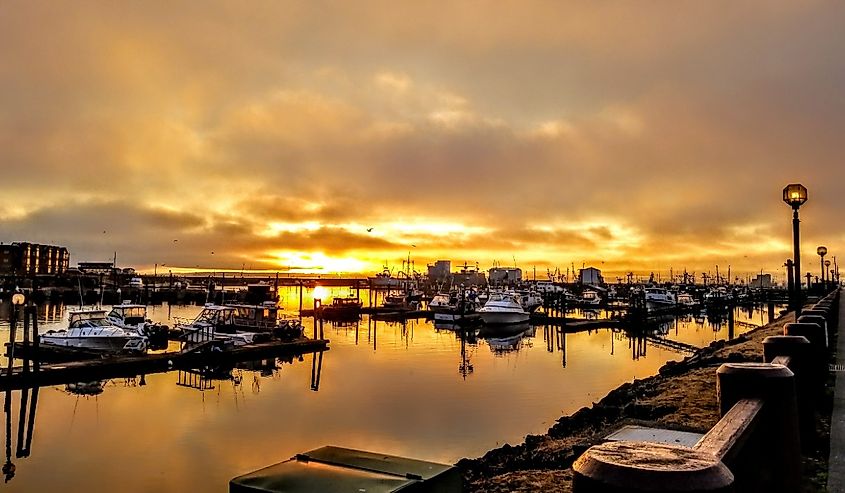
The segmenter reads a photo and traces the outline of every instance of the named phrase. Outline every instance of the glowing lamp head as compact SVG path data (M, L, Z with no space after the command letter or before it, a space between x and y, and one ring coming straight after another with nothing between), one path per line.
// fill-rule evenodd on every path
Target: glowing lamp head
M827 248L824 246L821 246L817 247L817 254L820 256L824 257L827 253Z
M783 201L795 209L796 209L808 200L808 191L802 184L788 184L783 190Z
M25 295L21 293L16 293L12 295L11 300L13 305L22 305L25 301Z
M831 261L826 259L824 263L826 267L829 267L831 265Z

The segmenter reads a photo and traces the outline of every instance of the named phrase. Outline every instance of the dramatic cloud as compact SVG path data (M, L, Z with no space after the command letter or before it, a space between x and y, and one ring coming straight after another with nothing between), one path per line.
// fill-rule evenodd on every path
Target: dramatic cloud
M594 264L616 274L688 268L700 272L731 264L735 272L778 271L790 250L790 211L778 198L784 184L798 181L810 188L810 201L802 210L805 249L824 242L834 255L845 243L845 230L837 220L845 210L843 153L839 135L845 126L845 66L841 54L845 6L832 2L660 2L654 3L536 2L409 5L378 1L333 5L258 1L242 8L230 3L12 2L0 18L0 194L0 241L31 240L68 245L75 260L109 259L116 251L122 264L222 268L360 268L368 271L411 254L419 264L439 258L545 267Z

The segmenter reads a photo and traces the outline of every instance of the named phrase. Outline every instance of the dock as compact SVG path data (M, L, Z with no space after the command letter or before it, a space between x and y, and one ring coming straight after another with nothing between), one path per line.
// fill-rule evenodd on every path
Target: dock
M11 368L11 373L4 368L0 374L0 390L14 390L36 386L56 385L74 382L136 376L142 374L160 373L178 369L186 369L202 366L217 365L280 356L293 356L324 351L328 350L328 340L301 338L288 342L274 341L237 347L223 351L214 351L209 348L187 351L173 351L141 355L119 355L111 357L91 359L87 352L79 353L76 360L58 363L42 364L35 363L34 367L19 366ZM14 352L16 358L34 360L69 356L66 351L76 351L63 348L50 348L45 350L44 344L39 347L37 356L29 344L15 343ZM9 345L7 344L7 357L9 352Z

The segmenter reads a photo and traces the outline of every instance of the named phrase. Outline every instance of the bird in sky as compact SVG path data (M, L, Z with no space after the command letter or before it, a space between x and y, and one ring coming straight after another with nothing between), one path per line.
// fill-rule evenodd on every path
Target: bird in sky
M367 227L367 232L372 232L374 228L372 227L368 228Z

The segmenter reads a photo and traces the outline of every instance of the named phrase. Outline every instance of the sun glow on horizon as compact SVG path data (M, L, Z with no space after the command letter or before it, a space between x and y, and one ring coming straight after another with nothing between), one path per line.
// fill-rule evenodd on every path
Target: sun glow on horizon
M285 251L285 252L274 252L275 262L287 272L296 273L321 274L344 273L358 273L373 270L373 265L360 259L353 257L333 257L320 252Z

